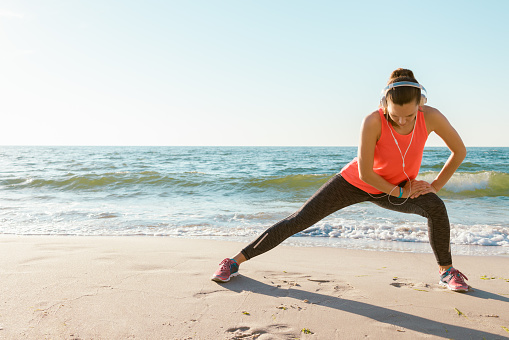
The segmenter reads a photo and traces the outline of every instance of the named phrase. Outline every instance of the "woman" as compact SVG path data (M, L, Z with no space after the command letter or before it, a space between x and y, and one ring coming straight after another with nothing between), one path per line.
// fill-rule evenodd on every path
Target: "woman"
M211 279L220 282L227 282L232 277L238 275L238 269L240 264L275 247L289 237L304 230L334 212L352 204L368 201L387 209L408 213L418 214L428 219L428 232L429 240L439 266L440 284L454 291L469 291L464 275L452 266L450 247L450 227L447 213L444 203L436 194L447 182L463 161L466 155L466 149L459 135L442 113L436 109L426 105L425 89L416 80L412 71L405 69L398 69L392 72L388 85L383 91L379 109L366 116L362 124L358 156L325 184L296 212L268 229L255 240L234 257L223 260ZM430 132L434 132L442 138L450 150L451 155L436 178L432 183L416 180L422 159L425 142Z

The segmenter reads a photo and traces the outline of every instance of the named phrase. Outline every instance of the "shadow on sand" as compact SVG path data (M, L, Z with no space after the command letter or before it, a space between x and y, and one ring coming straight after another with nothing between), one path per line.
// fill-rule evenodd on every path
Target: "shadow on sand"
M509 338L499 335L470 328L453 325L432 320L368 303L362 302L316 293L294 288L288 289L275 287L248 277L240 275L226 284L222 285L225 288L237 293L245 291L249 291L254 293L276 297L289 297L300 301L307 300L311 303L342 311L359 315L384 323L400 327L422 333L445 338L460 339L505 339ZM509 302L509 299L495 294L478 289L474 289L469 295L482 299L491 299L505 302Z

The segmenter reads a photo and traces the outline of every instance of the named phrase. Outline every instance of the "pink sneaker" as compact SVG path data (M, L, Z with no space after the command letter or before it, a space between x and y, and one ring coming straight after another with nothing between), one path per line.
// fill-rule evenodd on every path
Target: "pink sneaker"
M220 268L215 272L211 278L211 280L219 282L228 282L232 276L233 277L239 275L239 266L236 261L232 259L226 258L220 264Z
M456 269L452 267L448 269L448 270L441 274L439 284L442 286L444 286L453 291L465 292L469 290L469 286L463 279L469 280L466 276Z

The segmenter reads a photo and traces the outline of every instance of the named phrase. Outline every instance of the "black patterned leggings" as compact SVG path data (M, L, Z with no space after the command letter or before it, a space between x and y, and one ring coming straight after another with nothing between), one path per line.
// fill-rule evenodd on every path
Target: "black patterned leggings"
M405 213L411 213L420 215L428 219L428 232L429 240L438 264L442 266L447 266L452 264L450 248L450 226L446 208L443 202L436 194L430 193L408 200L403 205L393 205L388 200L388 196L380 198L373 198L369 194L347 182L341 175L337 174L326 183L295 213L271 226L249 245L242 250L242 254L248 260L275 247L289 237L306 229L331 214L343 208L353 204L368 201L384 208ZM391 202L398 204L404 202L403 198L390 197ZM385 195L372 195L376 197Z

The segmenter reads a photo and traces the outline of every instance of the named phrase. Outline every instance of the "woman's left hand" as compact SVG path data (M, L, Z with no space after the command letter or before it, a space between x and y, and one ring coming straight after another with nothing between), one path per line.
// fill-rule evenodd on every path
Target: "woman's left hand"
M425 181L416 180L412 180L412 181L406 183L405 188L408 190L412 189L411 190L409 197L412 199L429 193L435 193L437 192L435 188L429 183Z

